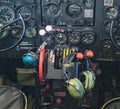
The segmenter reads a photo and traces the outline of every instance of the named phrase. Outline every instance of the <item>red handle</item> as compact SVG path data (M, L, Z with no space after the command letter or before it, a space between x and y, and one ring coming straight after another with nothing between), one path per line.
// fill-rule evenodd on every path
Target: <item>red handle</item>
M46 47L45 47L41 49L39 59L39 80L41 83L45 82L44 73L44 69L42 68L44 68L43 64L44 66L43 62L44 64L45 55Z

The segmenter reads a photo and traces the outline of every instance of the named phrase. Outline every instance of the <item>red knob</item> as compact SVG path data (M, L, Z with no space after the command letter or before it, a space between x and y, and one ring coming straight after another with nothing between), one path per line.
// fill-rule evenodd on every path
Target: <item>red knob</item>
M92 50L89 50L85 52L85 56L89 58L91 58L95 55L94 54Z
M84 56L83 57L83 53L77 53L76 56L77 59L82 60Z
M47 84L45 88L48 90L50 89L50 84Z
M60 105L62 102L63 101L59 98L56 99L56 104Z

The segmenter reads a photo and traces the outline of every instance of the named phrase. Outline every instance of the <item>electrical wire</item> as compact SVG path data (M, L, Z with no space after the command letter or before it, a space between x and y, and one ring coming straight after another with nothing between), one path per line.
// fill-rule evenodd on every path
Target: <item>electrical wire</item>
M110 38L112 42L116 48L120 49L120 48L115 42L113 38L113 34L112 30L114 22L115 21L111 21L110 30Z
M120 97L116 97L116 98L111 99L106 102L102 107L101 109L105 109L106 106L112 102L118 100L120 100Z
M4 26L0 28L0 30L3 29L11 24L15 23L17 21L21 20L21 21L23 25L23 29L22 34L18 41L13 45L7 48L1 49L0 52L8 51L9 50L17 46L22 40L24 36L25 30L25 24L23 19L20 13L19 14L20 17L12 22L8 24L7 24Z
M25 108L23 109L27 109L28 105L28 103L26 95L21 91L21 92L25 99Z

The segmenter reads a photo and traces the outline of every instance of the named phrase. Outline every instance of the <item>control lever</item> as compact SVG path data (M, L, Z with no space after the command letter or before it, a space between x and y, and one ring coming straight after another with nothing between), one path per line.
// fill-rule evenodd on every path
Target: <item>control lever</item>
M37 63L40 51L47 45L47 42L45 40L39 47L35 53L33 52L29 52L23 55L22 60L23 62L26 66L35 67L37 66Z
M65 65L63 68L63 73L67 80L69 81L70 79L67 74L66 71Z
M39 47L35 53L36 55L37 60L38 59L38 55L41 50L48 44L47 41L44 41Z
M51 43L51 38L53 36L49 36L51 37L45 38L47 39L40 45L36 51L37 52L33 52L31 51L23 55L22 59L24 64L27 66L37 67L35 66L37 66L37 62L39 58L39 54L42 49L46 46L50 44L48 43Z

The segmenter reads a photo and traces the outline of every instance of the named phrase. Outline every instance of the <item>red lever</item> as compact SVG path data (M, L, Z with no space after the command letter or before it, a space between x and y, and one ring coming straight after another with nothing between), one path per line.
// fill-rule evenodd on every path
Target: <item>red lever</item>
M44 79L44 68L43 70L44 66L43 67L44 63L43 65L45 57L45 55L46 47L45 47L41 49L39 59L39 80L42 84L45 80Z

